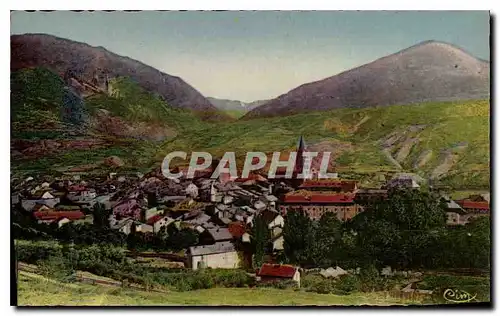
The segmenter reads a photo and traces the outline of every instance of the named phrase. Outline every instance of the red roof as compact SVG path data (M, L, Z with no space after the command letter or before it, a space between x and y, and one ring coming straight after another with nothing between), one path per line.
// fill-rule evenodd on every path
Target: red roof
M148 225L152 225L160 220L165 216L161 215L157 215L159 214L155 215L151 217L147 220L147 223Z
M271 264L264 263L261 267L257 272L257 275L260 276L280 277L287 278L293 278L294 275L297 270L297 268L293 266L289 265Z
M301 186L299 187L302 188L341 188L343 192L347 192L355 190L356 185L356 181L352 180L340 180L324 179L320 179L318 180L305 180Z
M73 192L81 191L85 191L88 189L85 186L81 185L73 185L68 187L68 191Z
M233 223L229 223L228 228L229 231L234 238L240 238L245 234L246 230L244 224L243 224L239 222L231 222Z
M303 194L299 193L293 194L294 193L285 195L284 200L285 203L312 203L310 204L317 203L353 203L354 201L352 195L340 194L314 194L314 191L309 194Z
M63 218L67 218L71 220L75 220L80 219L85 217L84 213L80 211L39 211L33 213L35 217L39 220L55 220Z
M489 203L487 202L476 202L468 200L460 200L456 202L463 208L468 209L474 209L489 210Z

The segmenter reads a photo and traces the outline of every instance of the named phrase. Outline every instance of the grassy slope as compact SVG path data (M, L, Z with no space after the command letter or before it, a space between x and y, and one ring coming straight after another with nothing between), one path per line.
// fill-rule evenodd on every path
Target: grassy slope
M112 142L108 147L95 149L91 151L74 149L63 153L56 153L30 159L13 159L12 170L19 174L35 172L46 172L66 166L72 166L93 163L111 155L122 157L130 168L144 169L151 166L157 150L158 143L143 140L127 139L106 135L69 122L63 116L65 106L62 97L64 84L58 76L48 70L40 68L22 70L12 74L11 78L12 92L11 110L12 128L12 139L18 139L41 140L45 139L58 140L72 139L76 137L93 138L100 138L104 137ZM171 108L157 96L146 92L129 80L120 77L111 82L113 96L95 95L85 99L83 111L85 115L93 116L98 109L108 110L112 115L119 117L132 126L138 123L157 126L173 131L174 135L180 133L205 127L209 125L187 110ZM67 130L77 131L69 136Z
M430 103L408 106L396 106L359 109L343 109L326 112L318 112L284 117L234 122L184 134L165 144L156 159L161 160L165 153L175 150L184 150L188 151L201 150L209 151L214 155L220 155L227 150L233 150L241 157L248 151L269 151L293 149L299 135L304 135L307 143L316 143L321 141L342 142L352 145L352 149L344 152L337 160L340 171L371 172L385 170L399 170L383 155L380 141L394 133L409 138L418 138L419 142L411 148L408 156L400 162L404 171L416 172L426 177L443 161L443 152L464 141L469 145L464 152L457 154L457 163L451 168L450 176L441 180L442 184L447 184L457 188L489 188L489 104L486 100L473 101ZM433 155L425 165L416 170L413 164L425 150L432 150ZM417 125L425 125L421 131L412 131L408 129ZM402 147L402 141L391 149L394 154Z
M115 154L129 161L127 165L133 168L151 167L154 162L161 162L166 153L176 150L193 151L207 151L218 157L226 151L235 151L240 160L249 151L278 151L294 149L299 135L304 135L307 143L328 142L334 152L338 147L336 143L345 145L336 160L340 172L361 179L365 184L378 185L372 181L376 172L415 172L427 178L443 161L447 150L454 150L455 145L466 142L468 146L462 151L456 151L453 166L437 183L447 185L457 189L489 189L489 118L489 104L487 100L474 101L429 103L407 106L395 106L358 109L341 109L325 112L316 112L283 117L227 122L217 124L204 122L188 111L171 108L156 96L144 91L129 80L121 78L111 82L112 96L99 95L85 99L85 109L91 115L100 107L132 124L136 122L163 126L175 131L176 137L171 137L162 143L134 140L128 141L118 140L109 148L88 151L74 150L64 155L57 154L32 161L16 160L13 170L44 170L49 166L56 168L65 165L74 165L91 163L110 155ZM69 124L60 117L61 109L57 102L62 82L54 75L38 69L20 72L15 82L21 82L21 99L22 105L13 104L13 135L19 138L57 139L68 137L60 132ZM381 143L391 135L403 137L390 148L390 154L395 158L404 144L404 140L414 138L419 140L399 162L403 169L398 169L382 152ZM415 163L427 150L432 153L425 165L415 168ZM27 130L24 126L34 126L37 122L46 127ZM411 128L420 125L424 127L416 130ZM22 88L28 83L29 89Z
M384 293L364 293L342 296L285 290L254 288L220 288L183 292L172 291L167 294L161 293L138 291L105 286L95 286L77 283L69 284L63 284L31 273L19 272L18 301L19 306L28 305L46 305L50 306L61 305L145 305L246 305L254 306L292 305L396 305L418 303L413 301L394 298Z

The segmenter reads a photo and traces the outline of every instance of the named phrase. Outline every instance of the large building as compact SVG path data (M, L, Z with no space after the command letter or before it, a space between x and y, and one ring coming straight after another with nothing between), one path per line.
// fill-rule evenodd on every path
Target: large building
M300 185L299 190L288 193L284 196L280 209L284 216L291 211L304 211L311 219L316 220L320 219L325 213L334 213L339 220L346 220L350 219L360 212L361 208L356 204L354 199L357 191L357 185L356 181L348 180L342 180L322 179L320 180L306 180Z

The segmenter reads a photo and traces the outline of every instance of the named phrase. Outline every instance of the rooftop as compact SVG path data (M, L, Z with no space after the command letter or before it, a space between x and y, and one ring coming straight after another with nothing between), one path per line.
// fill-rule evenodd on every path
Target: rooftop
M228 252L232 252L236 251L235 247L233 243L228 241L224 241L226 242L219 242L212 245L197 246L191 247L189 249L189 253L193 256L205 255L210 254L224 253Z

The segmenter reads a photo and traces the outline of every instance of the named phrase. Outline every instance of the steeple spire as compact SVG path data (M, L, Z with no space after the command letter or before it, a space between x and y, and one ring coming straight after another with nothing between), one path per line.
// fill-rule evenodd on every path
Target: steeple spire
M299 137L298 146L297 144L297 149L298 153L300 151L304 151L306 146L305 141L303 136L302 135Z
M295 163L294 174L294 178L303 171L303 166L304 162L303 153L306 149L305 142L303 137L302 134L299 138L297 148L297 154Z

